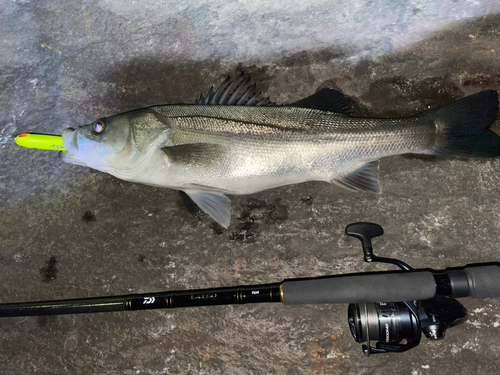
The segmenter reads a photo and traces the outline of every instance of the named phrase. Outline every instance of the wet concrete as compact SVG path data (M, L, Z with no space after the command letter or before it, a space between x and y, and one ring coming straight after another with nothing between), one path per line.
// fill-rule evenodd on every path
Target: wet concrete
M283 42L283 52L268 49L260 54L252 43L254 55L236 48L234 55L203 46L203 37L181 34L187 17L161 19L162 11L148 8L133 18L129 6L121 2L57 3L5 2L1 3L0 192L0 302L9 302L97 296L274 282L289 278L387 269L380 265L363 265L359 242L342 234L346 225L357 220L381 223L387 234L373 242L379 255L398 257L416 267L440 268L499 260L500 216L500 160L474 160L400 156L382 160L380 173L383 195L352 193L329 184L313 182L270 190L249 196L233 197L232 222L228 231L216 225L206 214L191 214L176 191L127 183L108 175L61 162L54 152L22 149L14 144L12 135L25 131L60 134L65 127L91 122L97 118L153 104L190 102L226 76L245 69L265 94L278 103L292 102L327 86L341 90L357 102L364 116L405 116L487 89L500 90L500 14L446 23L421 38L409 29L408 45L386 49L379 41L364 50L329 40L312 48L303 41L291 46ZM463 300L470 321L448 331L445 341L423 343L405 354L365 357L347 329L347 305L285 307L279 304L194 308L188 310L74 315L39 318L5 318L0 320L0 374L163 374L243 374L266 373L293 374L498 374L500 370L500 300Z

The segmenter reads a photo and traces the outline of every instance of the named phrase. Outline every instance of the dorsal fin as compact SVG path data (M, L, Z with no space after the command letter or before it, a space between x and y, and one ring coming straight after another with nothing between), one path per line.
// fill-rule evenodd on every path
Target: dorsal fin
M343 114L353 115L357 110L357 106L352 100L352 99L338 91L329 88L325 88L308 97L302 99L287 106L315 109Z
M250 77L242 73L239 77L233 80L229 77L221 84L214 93L212 85L205 98L202 93L196 103L196 104L205 105L232 105L255 106L274 106L276 103L271 102L269 98L264 98L261 93L257 93L256 86L255 84L251 85Z

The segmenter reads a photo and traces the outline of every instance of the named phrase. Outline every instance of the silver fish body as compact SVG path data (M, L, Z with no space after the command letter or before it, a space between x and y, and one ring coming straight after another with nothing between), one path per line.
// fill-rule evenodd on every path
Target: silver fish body
M174 188L182 190L191 185L198 185L232 194L248 194L279 186L313 180L332 182L370 162L386 156L411 152L418 153L429 151L432 144L430 134L435 131L431 123L414 119L404 121L395 119L383 120L357 118L311 109L288 107L239 107L223 106L211 107L195 106L170 106L152 107L151 110L159 114L163 127L152 142L145 137L146 144L139 146L147 154L150 147L168 148L164 153L159 152L148 154L157 156L156 160L141 171L150 173L138 173L133 177L143 183ZM137 135L137 130L132 122L132 132ZM168 170L168 173L157 173L161 170ZM180 148L174 146L189 145Z
M68 129L63 132L64 145L68 150L61 154L63 160L104 171L124 180L185 191L204 211L226 228L230 223L230 202L225 194L249 194L280 186L314 180L332 182L349 189L379 193L378 160L383 157L408 153L491 157L500 154L499 137L485 129L494 121L498 107L496 92L487 92L463 99L467 105L465 109L463 104L425 112L412 117L399 119L379 119L354 117L349 114L349 99L331 90L289 106L199 105L175 105L155 106L126 113L100 120L105 129L102 133L95 133L95 123L74 130ZM455 122L469 116L471 100L483 109L486 98L489 114L472 120L481 124L471 128L469 122L457 126L466 129L457 131ZM330 111L316 104L318 98L326 98L332 106ZM474 143L474 137L479 137L480 145ZM471 110L477 118L477 110Z

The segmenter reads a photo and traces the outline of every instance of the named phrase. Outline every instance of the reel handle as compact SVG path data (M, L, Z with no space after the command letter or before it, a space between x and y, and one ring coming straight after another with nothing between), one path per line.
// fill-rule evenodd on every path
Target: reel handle
M360 240L362 244L363 251L365 255L365 261L370 262L373 255L373 249L371 239L380 236L384 234L383 228L379 225L374 223L364 222L358 222L348 225L345 229L345 233L350 236L354 237Z
M378 224L366 222L356 222L348 225L345 229L345 233L350 236L359 239L361 242L364 255L364 262L377 262L393 264L407 271L413 270L413 268L404 262L397 259L377 256L373 253L373 249L371 239L383 235L384 232L382 227Z

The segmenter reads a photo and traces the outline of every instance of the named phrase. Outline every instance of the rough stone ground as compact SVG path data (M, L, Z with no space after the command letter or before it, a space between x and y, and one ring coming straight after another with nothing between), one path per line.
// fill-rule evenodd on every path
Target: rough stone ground
M325 183L309 183L275 189L250 196L234 197L230 230L219 230L205 214L195 218L185 208L177 192L123 182L108 175L61 162L53 152L18 148L11 137L21 131L60 134L65 127L88 123L100 117L159 103L192 102L201 92L244 69L270 98L284 104L308 95L327 85L355 98L367 116L406 116L485 89L500 89L500 13L450 23L402 48L371 51L358 58L359 50L327 43L310 49L306 39L283 52L263 53L264 59L250 56L227 30L206 42L186 20L194 22L198 14L186 11L183 17L167 17L169 10L148 7L134 16L124 2L49 2L9 1L0 3L0 302L13 302L276 282L288 278L380 270L387 267L363 264L359 242L342 234L346 225L357 220L381 223L387 234L373 242L378 254L402 259L415 267L440 268L500 260L500 160L468 160L407 156L393 157L381 161L382 195L355 194ZM5 374L304 374L500 374L500 299L461 300L469 311L469 322L448 331L445 341L423 343L405 354L364 357L347 329L347 305L285 307L279 304L194 308L181 310L0 319L0 373ZM203 43L223 44L226 37L236 44L222 52L203 49ZM275 38L272 14L256 20L269 26L268 38Z

